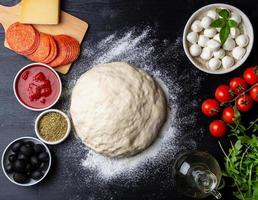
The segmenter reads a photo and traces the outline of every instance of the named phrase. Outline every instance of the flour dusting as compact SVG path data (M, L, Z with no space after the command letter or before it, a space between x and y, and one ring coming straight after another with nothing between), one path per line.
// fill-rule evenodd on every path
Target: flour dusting
M169 108L169 116L158 138L149 148L135 156L129 158L119 159L112 159L96 153L80 144L65 150L66 155L75 157L80 160L79 165L81 169L80 175L82 175L84 170L94 174L94 179L109 180L119 178L123 178L127 180L135 180L150 176L155 173L155 169L170 167L176 155L180 152L191 149L195 149L197 145L195 139L197 132L187 133L184 131L195 126L196 120L196 114L194 114L199 104L194 100L194 95L198 92L202 80L196 71L182 71L177 67L181 64L181 59L184 55L182 47L182 38L178 37L175 41L166 40L158 40L155 36L156 33L149 26L140 32L136 27L127 31L112 34L97 43L86 43L78 64L74 68L69 75L69 83L64 86L63 99L70 99L64 100L61 106L63 110L69 111L71 91L78 78L91 67L97 64L118 61L124 61L143 69L153 76L161 86L166 94ZM193 99L189 99L183 92L188 92L193 95ZM193 78L194 82L190 82Z

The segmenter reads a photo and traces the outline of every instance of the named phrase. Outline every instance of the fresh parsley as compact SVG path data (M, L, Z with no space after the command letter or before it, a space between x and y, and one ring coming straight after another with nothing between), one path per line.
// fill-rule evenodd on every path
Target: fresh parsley
M230 28L234 28L238 26L237 22L231 19L230 18L230 12L226 9L218 9L217 11L220 17L219 19L215 20L211 23L210 27L217 28L221 28L220 32L219 33L220 40L222 45L225 43L230 33Z

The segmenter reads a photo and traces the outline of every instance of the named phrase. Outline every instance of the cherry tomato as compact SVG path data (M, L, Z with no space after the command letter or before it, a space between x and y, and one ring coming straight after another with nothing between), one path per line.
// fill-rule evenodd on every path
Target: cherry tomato
M235 77L237 78L233 78L230 82L230 89L237 95L238 95L242 93L246 90L247 90L248 86L246 82L243 78L239 77Z
M225 123L221 120L215 120L211 122L209 126L209 129L212 136L217 137L222 137L226 134L227 130L227 127Z
M234 124L234 120L236 120L234 118L235 112L232 106L230 106L226 107L223 111L222 115L222 119L227 123L232 124Z
M204 102L203 100L202 107L201 106L203 114L210 117L215 116L219 113L220 109L219 103L214 99L206 99Z
M254 86L250 91L250 95L254 101L258 102L258 85Z
M255 67L250 67L246 69L243 75L243 76L245 80L248 84L253 85L257 83L258 83L258 68L257 66Z
M247 94L245 94L240 96L236 99L236 103L235 101L237 107L239 111L243 112L247 112L252 108L253 104L253 99Z
M233 96L232 91L231 91L229 86L227 85L222 85L218 86L215 92L215 96L218 101L221 102L227 102L231 100L232 100Z

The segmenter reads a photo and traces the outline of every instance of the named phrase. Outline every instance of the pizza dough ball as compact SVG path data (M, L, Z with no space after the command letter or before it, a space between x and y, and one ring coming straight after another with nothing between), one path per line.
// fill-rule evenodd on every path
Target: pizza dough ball
M187 39L190 43L195 44L193 43L197 43L198 39L198 34L195 32L191 32L187 34Z
M191 26L192 31L195 32L200 32L204 29L203 28L200 21L199 20L195 20Z
M204 30L204 35L210 38L212 38L216 35L217 31L215 28L209 28Z
M225 56L226 52L225 54L225 50L221 49L218 50L213 52L213 54L214 58L221 59Z
M204 60L206 60L206 61L210 59L212 57L212 53L210 49L208 47L204 47L202 50L200 57Z
M230 28L230 36L235 39L240 33L240 30L237 28Z
M213 39L219 41L217 42L221 42L220 39L220 38L219 34L216 34L213 38Z
M212 39L210 40L206 43L206 45L207 47L212 50L212 51L217 50L220 48L221 44L217 41L213 39Z
M219 17L218 13L214 10L210 10L207 12L207 16L213 19L214 20L218 19Z
M200 55L202 51L202 48L197 44L193 44L192 46L191 44L190 50L190 54L195 57Z
M241 16L238 14L234 12L231 13L231 18L230 19L234 20L237 24L241 23Z
M161 88L155 80L142 70L131 66L126 63L120 62L113 62L115 63L101 64L94 67L82 75L77 82L72 92L70 112L75 129L77 134L84 144L99 153L112 157L124 157L133 155L142 151L148 147L155 139L158 135L160 130L166 119L167 109L166 98Z
M246 49L242 47L235 47L232 51L232 56L237 60L241 60L244 55L245 55L246 51Z
M235 41L234 39L230 38L229 37L223 45L223 49L227 51L232 51L235 46L236 46Z
M236 38L236 42L238 46L242 47L246 47L248 44L249 43L249 39L247 35L242 35L244 34L240 35Z
M220 68L221 64L221 61L220 60L216 58L213 58L209 60L208 65L209 69L213 71L215 71Z
M212 23L212 19L210 17L206 16L202 18L201 22L201 26L205 29L209 28L210 24Z
M209 38L208 37L203 35L199 35L198 41L198 45L202 47L205 47L207 42L209 41Z
M234 64L234 59L233 58L229 56L225 56L222 60L222 65L224 69L227 69L233 66Z

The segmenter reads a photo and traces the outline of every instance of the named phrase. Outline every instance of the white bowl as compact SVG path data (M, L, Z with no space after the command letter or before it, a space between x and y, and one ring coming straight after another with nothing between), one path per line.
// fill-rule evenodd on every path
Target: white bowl
M63 112L59 110L55 109L51 109L47 110L41 113L36 119L35 125L34 129L35 127L35 132L38 138L42 141L47 144L52 145L58 144L62 142L68 137L71 130L71 124L70 120L67 115ZM39 132L38 128L38 124L40 120L45 114L49 113L51 112L55 112L59 113L64 116L66 120L68 125L67 130L63 138L57 141L53 141L53 142L45 140L46 139L42 138Z
M13 90L16 98L21 105L26 108L33 111L41 111L46 110L50 108L55 105L60 98L62 91L62 83L60 78L57 72L51 67L45 64L41 63L32 63L25 66L21 69L19 70L14 79L13 84ZM21 101L17 93L16 88L16 84L17 80L20 75L25 69L35 65L40 65L45 67L52 71L56 76L58 80L59 84L60 90L58 94L58 96L54 102L50 105L46 107L42 108L35 108L28 106Z
M183 36L183 44L184 50L187 56L194 66L203 71L207 73L214 74L223 74L228 73L236 69L244 63L250 54L253 46L254 40L254 34L253 27L249 19L242 11L235 7L227 4L218 3L216 4L211 4L203 7L198 10L194 13L193 14L187 22L187 23L184 29ZM248 35L249 39L249 43L247 47L246 48L246 52L243 58L237 62L231 67L227 69L220 68L219 70L213 71L209 70L206 66L204 66L200 63L194 58L191 55L189 51L189 42L188 42L186 37L189 32L190 32L190 28L192 23L206 12L213 9L217 9L215 8L224 8L237 13L241 16L243 25L244 33Z
M36 138L32 137L25 136L27 137L21 137L16 139L7 145L7 146L4 151L2 155L1 163L2 169L6 177L13 183L20 186L31 186L36 184L40 182L45 178L49 171L51 166L52 161L51 154L48 148L43 142ZM41 144L45 147L46 151L49 155L49 165L42 178L38 180L30 179L30 182L23 184L17 182L13 180L12 174L8 174L5 170L5 168L4 166L8 159L8 157L11 153L12 155L12 150L10 148L12 144L19 140L31 141L37 144Z

